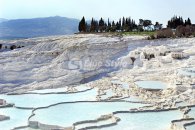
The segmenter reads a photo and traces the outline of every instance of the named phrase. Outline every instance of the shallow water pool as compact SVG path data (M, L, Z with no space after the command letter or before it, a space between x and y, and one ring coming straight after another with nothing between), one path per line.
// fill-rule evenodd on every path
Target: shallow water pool
M182 68L178 70L178 73L181 75L188 76L195 77L195 68Z
M119 124L112 127L104 128L100 129L102 130L168 130L170 127L171 121L175 119L179 119L183 116L182 115L179 111L172 111L168 112L164 112L148 113L137 113L121 114L117 114L115 115L121 119L120 123L119 121L118 123Z
M139 87L147 89L165 89L166 87L166 83L159 81L138 81L134 83L137 84Z
M124 110L128 110L131 108L135 108L143 106L145 106L144 104L140 104L121 102L100 102L98 103L84 103L68 104L64 104L51 107L47 109L43 109L35 111L35 115L36 114L31 120L35 121L39 121L39 122L53 125L66 126L70 126L75 122L85 120L93 120L101 116L101 115L110 114L115 111Z
M7 120L0 122L0 129L3 130L10 130L14 128L15 127L23 126L27 126L28 124L28 122L27 122L30 115L31 115L31 111L29 110L24 110L13 108L1 108L0 110L0 114L5 115L10 117L10 120Z
M0 95L0 99L4 99L9 103L15 103L16 106L25 107L41 107L46 106L57 103L61 102L76 101L95 100L95 98L96 94L97 94L95 89L80 93L64 94L49 94L45 95L33 94L15 95Z
M188 126L187 125L186 130L195 130L195 125L190 125L192 126Z
M41 93L48 93L61 92L66 92L68 87L65 87L61 88L50 89L36 90L30 91L28 92ZM83 85L79 85L81 86L73 87L75 88L79 91L83 91L88 89L90 88Z

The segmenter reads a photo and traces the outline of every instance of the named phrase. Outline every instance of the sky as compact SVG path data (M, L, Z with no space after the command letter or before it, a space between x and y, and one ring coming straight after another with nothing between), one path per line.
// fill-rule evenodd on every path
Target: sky
M106 21L108 17L112 20L117 20L121 17L126 16L124 17L129 17L129 16L138 22L139 18L146 19L150 19L154 23L158 21L166 26L167 22L171 17L175 15L179 16L183 16L184 20L190 17L193 23L195 23L195 0L138 0L0 0L0 18L13 19L45 17L54 16L61 16L79 19L81 19L83 15L88 21L93 17L97 19L103 17Z

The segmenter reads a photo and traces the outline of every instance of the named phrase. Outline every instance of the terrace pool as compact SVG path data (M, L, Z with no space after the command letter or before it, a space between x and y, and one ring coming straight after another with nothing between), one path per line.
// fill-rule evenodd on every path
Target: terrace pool
M26 126L28 125L28 121L27 123L29 117L31 114L31 110L24 110L13 108L1 108L0 110L0 114L5 115L10 117L10 120L0 121L0 129L3 130L10 130L16 127L22 126Z
M178 70L178 73L181 75L188 76L195 77L195 68L182 68Z
M121 121L117 123L119 124L114 126L113 127L103 128L101 130L137 130L168 130L170 127L171 121L175 119L178 119L182 117L182 114L178 111L170 111L168 112L164 112L146 113L137 113L121 114L117 114L115 115L121 119Z
M33 94L15 95L0 95L0 99L4 99L9 103L15 103L16 106L25 107L34 107L32 108L39 107L48 106L48 105L57 103L61 102L76 101L83 101L87 100L87 101L91 100L95 100L95 95L97 94L95 89L80 93L64 94L46 94L48 95Z
M134 83L137 84L139 87L147 89L165 89L166 87L166 83L159 81L138 81Z
M188 126L187 125L186 130L195 130L195 123L194 125Z
M30 91L28 92L39 93L48 93L61 92L66 92L68 87L63 87L65 88L60 88L50 89L36 90ZM73 87L75 88L79 91L83 91L88 89L90 88L83 85L79 85L81 86Z
M31 120L32 121L38 121L45 124L56 125L63 126L65 127L70 126L74 123L78 121L87 120L93 120L101 116L101 115L110 114L115 111L128 110L131 108L137 108L145 105L143 104L139 104L123 102L99 102L97 103L88 103L64 104L51 107L47 109L42 109L35 111L35 115L36 114Z

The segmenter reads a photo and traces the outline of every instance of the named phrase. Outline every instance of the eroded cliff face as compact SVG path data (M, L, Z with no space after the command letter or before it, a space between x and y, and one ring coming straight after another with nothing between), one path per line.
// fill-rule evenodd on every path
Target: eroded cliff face
M0 93L4 92L13 91L19 89L28 89L53 88L62 87L67 85L79 83L84 81L89 78L97 75L102 73L106 73L123 67L130 67L132 63L127 64L119 58L127 53L128 45L127 39L123 39L119 37L114 37L98 35L72 35L70 36L62 36L54 37L38 38L22 40L10 41L0 41L3 46L0 53L0 74L1 72L0 81L1 82L0 89L1 87ZM10 45L23 46L25 47L12 50L4 47Z

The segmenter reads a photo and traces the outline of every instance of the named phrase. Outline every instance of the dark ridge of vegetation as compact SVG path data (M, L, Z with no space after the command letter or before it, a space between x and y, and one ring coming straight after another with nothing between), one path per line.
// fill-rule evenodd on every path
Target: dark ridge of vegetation
M148 31L152 31L157 30L162 28L162 24L161 24L158 22L157 22L154 24L152 24L152 22L153 21L145 19L147 20L140 19L139 21L139 24L136 24L135 20L134 20L129 17L125 18L124 16L121 20L121 18L117 21L110 21L109 18L106 22L102 17L99 21L92 18L92 19L89 25L85 20L85 19L84 15L79 23L79 24L78 28L79 32L86 33L96 33L101 32L99 33L106 32L142 32L147 30Z
M4 49L8 49L13 50L18 48L22 48L26 46L19 46L21 45L17 46L15 45L11 45L8 47L9 46L4 46ZM3 44L0 44L0 49L3 49Z
M13 45L9 48L12 50L16 49L17 47L14 45Z
M99 21L92 18L90 24L86 22L84 16L83 17L79 23L79 32L82 33L104 33L108 32L114 34L112 33L116 33L120 35L147 35L149 36L148 39L169 38L182 37L186 37L195 36L195 25L192 24L190 18L186 19L188 20L183 20L183 18L181 16L177 17L178 16L173 16L167 23L167 28L162 28L162 24L158 23L160 22L155 22L155 24L153 24L151 20L145 19L147 20L139 19L138 25L134 20L129 17L127 18L123 17L121 20L121 18L117 21L112 21L112 22L108 19L106 22L102 17Z
M168 21L168 23L167 27L170 28L175 29L179 26L182 25L183 26L192 25L190 18L186 19L188 20L183 21L183 19L180 15L179 17L175 16L171 18L172 19Z

